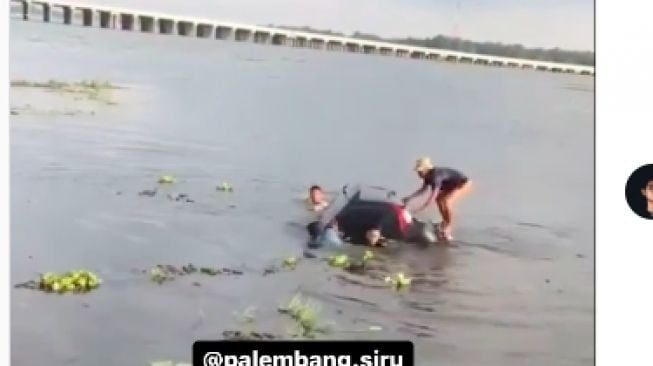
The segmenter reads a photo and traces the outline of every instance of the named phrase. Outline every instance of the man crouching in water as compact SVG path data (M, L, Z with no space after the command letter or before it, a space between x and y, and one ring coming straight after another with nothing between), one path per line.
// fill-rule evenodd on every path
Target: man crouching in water
M462 173L454 169L442 167L434 167L429 157L424 157L417 160L414 170L423 181L422 187L416 192L402 200L406 206L416 197L424 193L430 188L431 191L429 197L422 206L414 212L425 210L431 202L435 201L442 218L442 223L438 225L438 236L442 237L449 241L453 239L452 233L453 221L453 213L454 205L458 199L467 194L471 188L471 180Z

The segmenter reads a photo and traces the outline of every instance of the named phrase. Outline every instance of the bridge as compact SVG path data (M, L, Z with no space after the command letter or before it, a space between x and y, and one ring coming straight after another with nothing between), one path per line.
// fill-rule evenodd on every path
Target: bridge
M190 17L186 17L99 5L81 4L64 0L11 0L12 11L19 11L23 20L39 19L45 22L53 22L54 14L63 24L90 27L97 26L101 28L223 40L314 49L396 57L421 60L428 60L482 65L520 69L527 69L560 73L595 75L594 66L568 64L479 54L375 41L268 27L242 24Z

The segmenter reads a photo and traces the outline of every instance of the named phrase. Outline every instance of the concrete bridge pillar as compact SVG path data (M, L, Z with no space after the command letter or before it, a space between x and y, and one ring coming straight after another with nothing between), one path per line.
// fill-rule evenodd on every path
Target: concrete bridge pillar
M382 47L379 49L379 53L384 56L388 56L393 54L393 50L390 48L386 47Z
M169 19L164 19L162 18L157 20L159 33L162 34L173 34L174 32L174 26L175 24L173 20Z
M315 49L323 49L325 48L325 44L324 40L316 38L312 38L314 39L310 39L309 44L310 48Z
M445 61L452 62L458 62L459 60L457 56L453 55L448 55L445 57Z
M211 38L213 34L214 30L213 31L213 26L209 24L198 24L196 28L196 36L199 38Z
M100 25L101 28L109 28L111 27L111 23L112 15L109 11L99 11Z
M362 47L363 53L368 54L373 54L377 53L377 48L374 46L369 45L365 45Z
M216 39L226 40L234 38L233 37L234 32L232 28L222 26L218 26L217 28L216 26Z
M345 47L348 52L352 52L356 53L360 52L360 46L357 44L351 43L347 43L345 46Z
M64 6L62 7L63 13L63 22L68 25L72 24L72 8L69 6Z
M302 48L307 47L307 39L303 37L296 37L294 42L294 46Z
M176 23L177 27L177 34L181 36L189 36L193 34L194 24L195 23L184 21L180 21Z
M430 53L427 55L427 59L430 60L435 61L439 59L440 57L440 55L435 53Z
M328 41L326 47L327 50L334 51L342 51L342 43L335 41Z
M286 44L287 36L282 34L276 34L272 36L271 43L274 45L284 45Z
M257 32L254 32L253 39L255 43L266 44L270 43L270 38L271 38L269 33L259 31L255 31Z
M111 13L107 11L98 11L99 15L100 21L99 23L101 28L110 28L111 18Z
M405 57L409 56L409 51L407 50L401 49L397 49L396 52L396 56L399 57Z
M50 4L44 3L42 5L42 11L43 21L46 22L50 22L51 20L51 8Z
M130 31L134 30L135 21L134 16L133 14L123 13L121 13L119 17L120 25L120 29L123 30Z
M142 32L149 33L153 33L155 30L155 22L154 18L147 16L139 16L138 19L141 33Z
M425 54L422 52L417 51L413 51L410 56L411 58L416 59L421 59L425 58Z
M235 32L235 40L238 41L247 41L251 40L252 34L251 30L245 29L236 29Z
M83 9L80 9L82 13L82 22L83 26L89 27L93 25L93 13L92 9L85 8L81 8Z
M25 20L29 20L29 3L26 1L22 1L21 4L21 9L22 19Z

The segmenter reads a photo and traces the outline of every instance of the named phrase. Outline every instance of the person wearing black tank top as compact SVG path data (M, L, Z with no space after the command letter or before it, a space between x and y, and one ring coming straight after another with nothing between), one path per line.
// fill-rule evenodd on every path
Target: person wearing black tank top
M451 168L441 167L434 167L429 157L424 157L417 160L414 170L423 181L422 187L414 193L402 200L407 207L413 199L429 190L431 191L428 199L415 212L423 211L431 202L435 201L438 209L442 218L442 223L438 226L439 236L452 241L453 213L454 205L458 199L467 194L471 187L471 180L465 175L459 171Z

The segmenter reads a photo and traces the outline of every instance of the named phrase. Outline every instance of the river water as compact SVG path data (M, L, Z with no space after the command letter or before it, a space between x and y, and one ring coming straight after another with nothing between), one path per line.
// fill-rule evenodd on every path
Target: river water
M10 103L19 113L10 117L11 159L11 270L13 283L32 279L42 272L86 268L99 272L105 283L92 294L59 296L18 289L11 292L12 365L143 365L158 359L190 361L191 344L197 339L220 339L223 330L243 328L236 313L253 306L256 310L255 329L284 335L289 324L276 308L299 292L321 305L321 320L332 324L333 331L322 338L412 339L416 345L417 365L592 365L594 324L594 152L593 77L577 76L300 49L10 21L10 79L75 81L97 79L125 87L114 93L112 104L81 100L37 89L11 88ZM381 276L402 270L415 281L409 291L393 292L376 276L343 273L314 258L302 260L296 270L262 276L263 269L289 255L301 255L306 239L301 227L309 217L299 203L309 185L318 183L335 192L346 182L370 183L410 194L420 183L411 170L414 159L429 154L437 164L459 168L474 180L474 193L461 202L455 243L450 247L405 245L397 249L377 250ZM242 269L243 276L188 277L158 286L140 272L162 262L178 265L190 263ZM180 181L153 197L138 196L139 191L153 188L162 173L176 174ZM170 201L165 194L187 193L195 202ZM233 194L217 192L214 187L225 180L236 188ZM370 326L380 326L382 331L362 331ZM433 209L423 216L438 219Z

